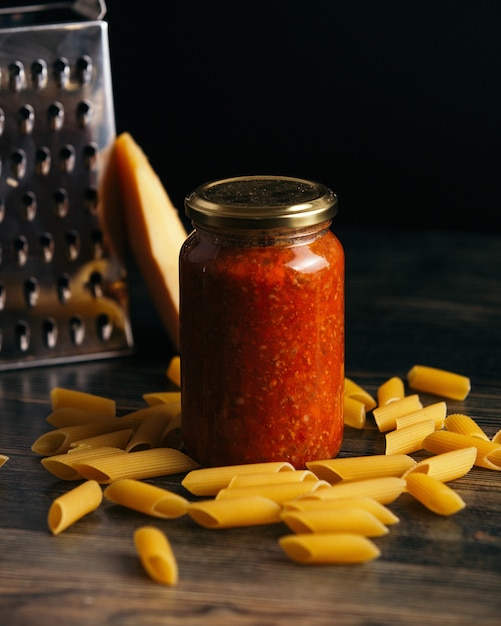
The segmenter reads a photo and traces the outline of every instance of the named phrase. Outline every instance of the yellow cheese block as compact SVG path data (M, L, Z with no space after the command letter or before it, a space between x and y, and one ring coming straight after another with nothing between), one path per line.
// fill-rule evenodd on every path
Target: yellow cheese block
M153 169L147 157L129 133L122 133L117 138L115 144L117 169L125 219L128 243L144 279L153 302L175 348L179 349L179 251L187 236L186 230L161 181Z

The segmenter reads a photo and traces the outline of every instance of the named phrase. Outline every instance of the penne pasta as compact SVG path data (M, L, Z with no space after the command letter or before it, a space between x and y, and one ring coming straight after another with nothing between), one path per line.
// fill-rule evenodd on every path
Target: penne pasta
M166 377L173 383L178 387L181 387L181 363L179 355L176 355L171 358L166 371Z
M317 489L315 492L301 496L301 499L320 499L325 500L338 498L355 497L370 497L383 504L387 504L392 502L404 492L406 483L402 478L388 476L384 477L374 478L352 481L343 481L326 488Z
M305 494L309 494L323 488L329 488L330 484L325 481L315 480L317 481L287 482L264 485L265 484L230 488L224 488L219 491L216 496L216 500L224 500L240 498L256 495L262 496L281 504L286 501Z
M343 415L344 419L344 425L347 426L358 429L364 429L366 422L366 405L359 399L345 395L343 400L344 404L344 411Z
M114 455L122 455L126 454L124 450L117 448L104 447L100 448L91 448L84 446L75 449L71 449L66 453L45 457L40 461L44 468L60 479L70 481L85 479L75 467L76 464L92 460L96 458L104 457Z
M427 508L435 513L442 515L451 515L456 513L465 507L465 503L456 491L433 476L426 474L415 472L407 475L407 491Z
M442 401L429 405L410 413L396 418L396 429L398 429L417 423L417 422L432 419L435 425L435 431L443 428L445 421L447 409L446 403Z
M120 430L109 432L75 441L70 444L69 450L79 448L77 447L87 448L91 447L92 448L113 447L123 449L124 450L134 431L131 429L123 429Z
M435 422L431 419L424 421L420 421L409 425L386 433L385 438L385 455L402 454L409 454L423 449L423 442L427 435L435 431Z
M46 418L47 422L56 428L60 428L93 422L97 422L109 419L110 415L108 414L91 410L79 408L63 406L52 411Z
M359 480L367 478L371 478L387 476L395 476L399 477L410 468L416 465L416 461L411 457L405 454L385 455L372 455L329 459L316 461L307 462L307 466L319 479L327 481L332 484L338 483L343 480Z
M38 454L46 456L55 455L67 452L73 442L98 435L124 429L131 428L131 423L124 418L116 417L109 417L104 420L59 428L45 433L38 437L31 447L32 451Z
M465 447L434 455L417 463L414 467L411 468L401 477L406 479L409 474L414 472L427 474L443 482L448 482L466 475L474 465L477 453L476 447Z
M333 510L342 510L348 508L355 508L365 510L369 512L373 515L382 523L386 525L394 524L399 522L399 518L385 506L373 498L367 497L354 497L335 498L327 500L317 500L301 498L286 502L282 506L283 512L292 511L321 511L325 512Z
M8 455L0 454L0 467L2 467L9 459Z
M85 392L58 387L54 387L50 393L52 410L65 407L72 407L93 412L102 413L109 416L116 416L116 404L114 400Z
M215 495L222 489L227 487L235 475L250 473L256 473L269 472L270 474L281 472L295 471L295 468L289 462L264 462L259 463L203 468L196 469L188 473L182 481L182 485L193 494L199 496L211 496Z
M344 383L344 395L350 398L352 398L364 404L366 411L372 410L377 404L375 399L369 392L349 378L345 378Z
M280 514L281 508L278 503L266 497L258 495L251 495L230 500L209 500L192 503L188 506L187 513L195 522L204 527L214 529L262 525L276 523L281 521Z
M162 446L163 435L167 427L174 417L168 412L166 413L160 412L153 413L142 421L133 435L125 448L127 452L133 452Z
M228 488L237 488L241 487L265 485L288 482L293 482L318 481L318 477L312 472L308 470L296 470L292 471L271 473L262 473L238 474L233 477L228 485Z
M300 564L351 564L367 562L379 557L381 553L379 548L368 538L356 533L346 533L336 532L334 533L310 533L287 535L280 538L278 543L290 559Z
M501 429L494 434L494 435L491 440L492 443L500 443L501 445Z
M450 415L445 419L444 426L446 430L461 433L467 435L479 437L489 442L489 437L483 430L470 416L456 413Z
M54 535L58 535L74 523L89 513L97 509L101 503L102 499L102 492L101 488L97 482L91 480L83 483L55 499L50 507L48 515L48 525L50 530Z
M171 519L180 517L186 514L189 503L185 498L175 493L157 486L134 479L121 479L115 481L105 488L103 495L107 499L115 503L151 516L166 519Z
M177 584L178 580L178 565L170 544L165 534L159 529L152 526L143 526L136 529L134 533L134 543L141 562L146 572L151 579L158 583L171 586Z
M404 383L402 379L398 377L391 377L379 386L377 390L377 402L379 407L401 399L405 396L405 392Z
M415 365L409 371L407 375L408 384L413 389L418 391L432 394L456 400L464 400L470 391L471 387L470 380L468 377L442 369L420 365Z
M179 406L181 402L181 391L170 391L168 392L154 392L146 393L142 396L146 403L150 406L156 406L164 404L168 404L177 403Z
M477 436L467 435L445 430L434 432L426 437L423 443L425 449L436 454L464 448L474 447L477 451L475 465L484 468L496 470L501 470L501 443L497 443L490 441L486 441Z
M181 452L171 448L155 448L113 456L107 456L77 463L74 468L87 479L93 479L102 484L109 484L116 480L124 478L132 478L138 480L185 472L193 469L199 465L189 457Z
M399 417L423 408L423 406L417 394L413 394L394 401L383 406L379 406L373 410L373 415L380 432L386 432L396 428L396 419Z
M388 533L388 528L375 516L366 509L343 507L342 509L298 511L284 511L281 515L282 520L294 533L312 533L351 532L370 537L382 536Z
M181 413L179 413L170 420L162 434L161 439L162 447L172 447L180 450L183 448L182 425L182 417Z

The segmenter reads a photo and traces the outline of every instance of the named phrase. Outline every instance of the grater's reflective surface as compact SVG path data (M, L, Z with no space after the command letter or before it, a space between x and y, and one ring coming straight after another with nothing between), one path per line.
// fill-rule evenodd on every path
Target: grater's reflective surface
M105 155L115 136L114 117L106 22L82 21L73 23L0 28L0 370L59 362L103 358L131 352L133 343L128 312L128 289L125 268L113 257L102 230L98 213L98 185L105 163Z

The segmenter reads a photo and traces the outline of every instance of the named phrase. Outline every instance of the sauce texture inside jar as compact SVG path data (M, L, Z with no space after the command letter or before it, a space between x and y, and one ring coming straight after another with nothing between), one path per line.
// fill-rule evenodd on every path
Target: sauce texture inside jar
M281 237L269 245L247 245L232 238L229 242L213 233L198 229L185 241L180 260L181 284L181 328L183 437L187 453L203 465L208 466L279 460L288 461L300 469L308 460L333 457L340 451L343 427L344 344L344 255L341 245L325 223L322 228L308 229L290 239Z

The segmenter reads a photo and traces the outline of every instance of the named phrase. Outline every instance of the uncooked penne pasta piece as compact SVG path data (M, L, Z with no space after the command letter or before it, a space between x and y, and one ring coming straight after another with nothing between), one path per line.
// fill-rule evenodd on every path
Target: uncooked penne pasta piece
M367 411L372 410L377 404L375 398L365 389L361 386L356 383L350 378L345 378L344 385L344 395L357 400L363 403Z
M335 510L286 511L282 512L281 517L282 521L294 532L301 534L311 532L319 533L340 532L351 532L363 535L369 537L375 537L382 536L388 533L388 528L382 523L369 511L357 508L344 508Z
M182 481L182 485L193 494L199 496L210 496L215 495L222 489L227 487L234 476L238 474L270 472L271 474L278 472L295 471L293 465L287 462L264 462L260 463L224 466L205 468L199 468L188 473Z
M162 447L162 438L163 434L173 417L172 415L159 412L151 415L142 421L133 435L125 448L128 453L151 448Z
M170 420L163 432L161 437L162 447L170 447L178 449L182 449L183 445L182 428L182 414L180 412Z
M151 579L158 583L170 586L177 584L178 580L178 565L170 543L165 534L158 528L151 526L143 526L136 529L134 533L134 543L141 562L146 572Z
M491 440L492 443L500 443L501 445L501 430L498 430L494 435Z
M102 491L100 486L96 481L90 480L83 483L55 499L50 507L48 515L48 527L55 536L68 528L71 525L89 513L97 509L101 503L102 499Z
M433 476L421 473L412 473L407 476L407 491L427 508L435 513L442 515L451 515L456 513L465 507L465 503L457 492L444 483Z
M421 421L432 419L435 424L435 430L443 428L445 421L447 410L446 402L443 401L425 406L423 408L400 417L396 418L396 429L399 429Z
M181 391L170 391L168 392L154 392L146 393L142 396L146 403L150 406L156 406L164 404L169 404L176 403L179 405L181 401Z
M363 402L356 398L345 395L343 400L344 404L344 425L347 426L358 429L364 429L366 422L366 406Z
M259 495L252 495L229 500L214 499L192 503L188 506L187 514L200 525L207 528L217 529L261 525L276 523L281 521L280 515L281 507L277 502Z
M406 479L409 474L414 472L427 474L443 482L448 482L466 475L474 465L478 451L473 447L468 448L461 448L434 455L419 462L405 473L401 478Z
M237 488L241 487L265 485L288 482L293 482L318 481L318 477L311 471L307 470L295 470L293 471L279 472L275 473L237 474L231 480L227 488Z
M435 424L434 420L430 419L424 421L420 421L401 428L398 428L385 434L385 451L386 455L401 454L409 454L423 449L423 441L429 434L435 431Z
M373 411L373 415L380 432L386 432L396 428L396 419L399 417L423 408L423 406L417 394L412 394L385 405L376 407Z
M179 388L181 385L181 361L179 355L176 355L171 358L166 371L166 377Z
M197 463L188 456L177 450L170 448L155 448L125 454L120 456L111 456L94 459L76 464L75 469L88 479L93 479L102 484L107 484L122 478L132 478L138 480L186 472L198 467Z
M309 494L323 488L330 488L329 482L317 480L318 481L289 482L279 483L264 485L265 484L251 486L232 488L224 488L219 491L216 496L216 500L226 500L247 497L253 495L259 495L272 500L280 504L286 501L305 494Z
M447 430L460 433L467 435L479 437L489 442L489 437L477 423L477 422L468 415L455 413L456 414L451 414L444 420L444 428Z
M306 465L320 480L325 480L332 484L338 483L343 480L359 480L367 478L371 478L387 476L395 476L399 477L410 468L416 465L416 461L411 457L405 454L388 455L382 454L380 455L373 455L350 457L337 457L333 459L329 459L307 462Z
M41 459L41 464L50 472L60 479L70 481L81 480L84 478L75 467L76 464L88 461L96 458L113 455L122 455L126 454L124 450L117 448L106 447L98 448L80 447L77 449L71 449L66 453L45 457Z
M121 479L115 481L106 487L103 494L105 498L115 503L123 506L157 518L170 519L181 517L186 514L189 503L185 498L173 492L154 485L133 479Z
M114 400L97 395L81 391L58 387L53 387L50 393L52 410L64 407L72 407L105 414L109 416L116 416L116 404Z
M55 455L67 452L73 442L90 437L119 430L126 429L131 427L131 423L124 418L116 417L109 417L104 420L59 428L47 432L38 437L31 447L32 451L38 454L46 456Z
M386 525L394 524L399 522L399 518L389 509L384 505L372 498L368 497L358 497L333 498L328 500L317 500L301 498L286 502L282 506L283 511L321 511L342 510L346 508L354 508L366 510L376 517L382 523Z
M123 449L124 450L134 431L131 429L122 429L86 438L72 442L69 449L74 449L80 447L92 448L113 447Z
M411 388L417 391L428 393L456 400L464 400L470 391L471 387L470 380L468 377L447 370L421 365L416 365L411 368L407 374L408 383Z
M391 377L379 386L377 390L377 401L379 407L401 399L405 396L405 389L403 380L399 377Z
M423 443L423 447L430 452L437 454L461 448L475 447L477 451L475 465L484 468L496 470L501 470L501 443L497 443L490 441L486 441L477 436L472 436L445 430L441 430L430 434L425 439Z
M348 564L363 563L378 558L382 552L370 539L359 534L335 532L336 533L310 533L286 535L279 539L279 544L290 559L300 564Z
M63 406L52 411L46 418L47 422L56 428L60 428L70 426L81 424L86 424L92 422L97 422L109 419L110 415L108 414L91 410L79 408Z
M0 467L2 467L9 459L8 455L0 454Z
M388 476L352 481L343 481L335 484L327 488L323 487L313 492L299 497L302 499L319 499L326 500L335 498L358 497L370 497L383 504L388 504L392 502L404 492L406 483L402 478Z

